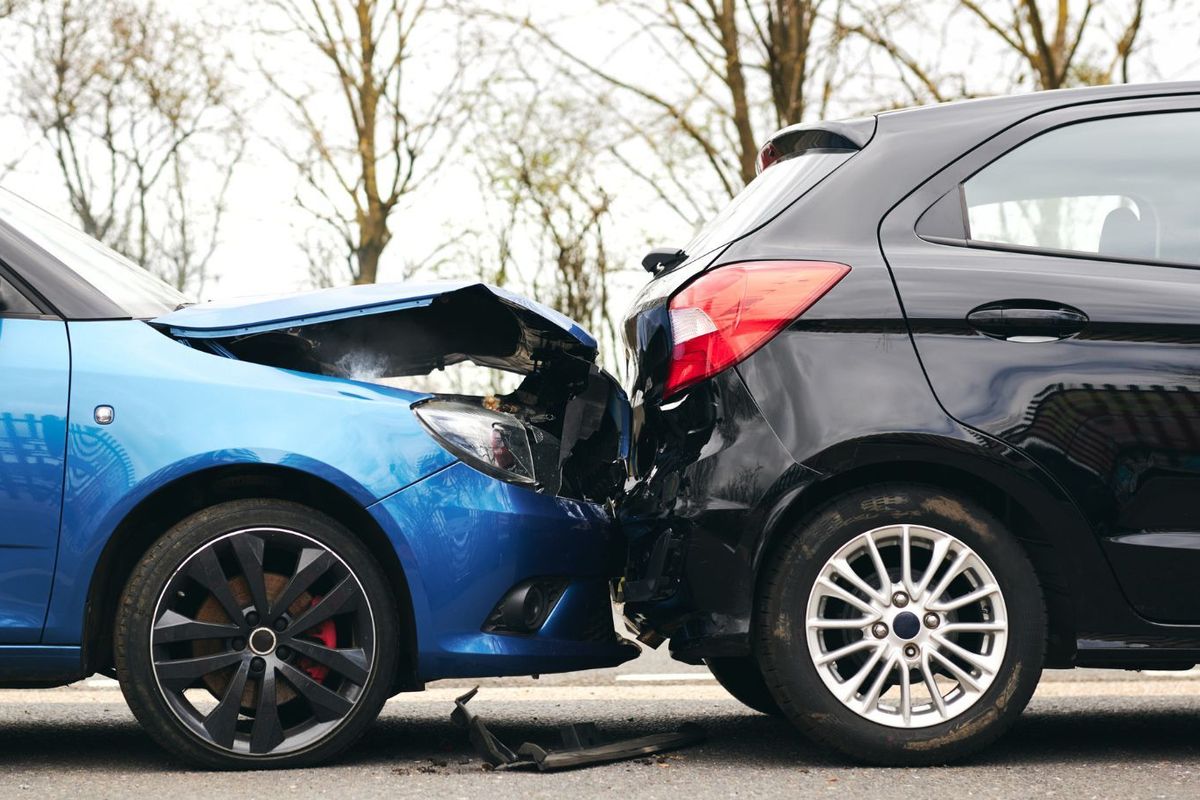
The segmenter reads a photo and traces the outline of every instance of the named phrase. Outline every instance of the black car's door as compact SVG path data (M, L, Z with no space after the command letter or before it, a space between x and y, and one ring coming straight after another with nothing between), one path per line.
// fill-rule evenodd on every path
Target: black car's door
M43 313L0 273L0 644L22 644L40 641L56 559L63 489L69 376L69 350L65 322Z
M922 363L939 401L958 421L1021 449L1065 487L1090 520L1127 597L1144 617L1161 622L1200 622L1200 594L1193 587L1200 570L1200 96L1176 97L1089 104L1046 113L1015 125L957 160L909 196L884 220L880 235Z

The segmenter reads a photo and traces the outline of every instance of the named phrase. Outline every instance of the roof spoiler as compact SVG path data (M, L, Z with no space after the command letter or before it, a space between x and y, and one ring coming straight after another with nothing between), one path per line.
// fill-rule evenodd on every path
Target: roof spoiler
M862 149L873 137L876 123L874 117L842 121L807 123L790 126L774 133L761 148L756 159L756 174L760 174L769 166L800 154L818 152L852 152Z

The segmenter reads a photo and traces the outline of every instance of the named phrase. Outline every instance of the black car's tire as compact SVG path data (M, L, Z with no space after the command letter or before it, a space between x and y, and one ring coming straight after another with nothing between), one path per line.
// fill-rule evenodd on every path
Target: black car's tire
M751 656L744 657L725 657L706 659L705 663L719 684L736 699L750 708L765 714L780 717L782 713L764 680L756 660Z
M173 527L147 551L127 582L115 619L114 643L117 677L130 708L149 734L167 750L200 767L222 769L290 768L316 764L336 756L355 742L378 715L396 680L400 642L395 600L385 575L361 541L336 521L312 509L290 502L254 499L228 502L199 511Z
M1034 571L1020 544L993 516L969 500L919 485L880 485L843 496L820 509L777 545L760 582L754 639L764 679L786 717L813 740L865 763L913 766L946 763L978 751L1001 735L1021 713L1036 687L1044 661L1046 623L1041 591ZM930 576L930 588L921 592L916 575L935 563L940 541L947 548ZM940 595L932 596L965 552L962 568ZM844 562L875 591L874 597L842 572ZM953 610L948 608L993 587L1000 589ZM908 552L910 583L904 583L902 552ZM971 683L952 674L945 659L957 665ZM876 616L880 622L848 629ZM846 586L859 601L844 600Z

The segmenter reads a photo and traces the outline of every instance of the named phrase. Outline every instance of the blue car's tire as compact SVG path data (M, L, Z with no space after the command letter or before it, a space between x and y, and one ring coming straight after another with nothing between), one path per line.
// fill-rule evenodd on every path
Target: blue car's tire
M336 521L296 503L262 499L227 502L196 513L174 526L146 553L128 581L117 611L114 646L118 678L131 710L153 738L171 752L201 767L224 769L303 767L330 759L352 745L374 721L395 684L400 643L395 600L384 573L362 542Z

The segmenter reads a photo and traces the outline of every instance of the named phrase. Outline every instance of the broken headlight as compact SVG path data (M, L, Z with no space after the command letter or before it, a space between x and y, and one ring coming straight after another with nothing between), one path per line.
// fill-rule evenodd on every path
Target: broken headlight
M468 402L435 398L415 405L413 409L418 418L441 445L470 466L504 481L543 488L557 493L560 481L559 460L560 443L556 438L511 414L491 410Z

